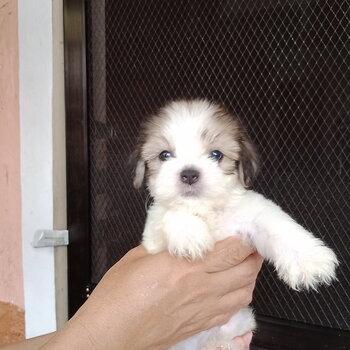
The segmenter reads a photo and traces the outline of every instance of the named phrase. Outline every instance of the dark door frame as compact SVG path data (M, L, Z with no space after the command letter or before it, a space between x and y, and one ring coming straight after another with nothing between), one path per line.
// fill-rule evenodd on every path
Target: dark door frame
M88 136L86 55L85 0L64 0L65 82L66 116L67 173L67 222L70 238L68 250L68 283L69 317L73 315L86 300L92 289L90 267L89 204L89 179ZM280 349L287 350L345 350L350 349L350 332L315 326L295 322L276 319L269 317L258 316L258 329L254 338L254 344L260 346L276 350Z
M86 300L89 293L90 273L90 249L89 226L89 174L88 170L89 162L88 158L87 107L86 55L85 20L85 0L64 0L64 37L65 59L65 92L66 114L67 192L67 223L70 239L68 250L68 300L69 316L71 317Z

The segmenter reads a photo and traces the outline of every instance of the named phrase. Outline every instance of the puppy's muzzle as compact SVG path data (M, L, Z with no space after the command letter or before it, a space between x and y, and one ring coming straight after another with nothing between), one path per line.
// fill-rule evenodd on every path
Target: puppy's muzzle
M200 175L199 171L198 171L194 169L184 169L180 174L180 178L183 183L191 185L195 183L199 180Z

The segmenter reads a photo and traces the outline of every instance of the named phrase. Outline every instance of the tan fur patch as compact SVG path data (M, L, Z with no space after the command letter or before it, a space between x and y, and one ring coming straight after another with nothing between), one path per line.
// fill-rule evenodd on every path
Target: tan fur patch
M162 151L169 151L176 157L176 145L171 145L171 137L172 133L170 120L175 115L180 116L177 126L186 119L182 115L187 115L194 119L202 114L210 115L210 118L204 118L206 124L202 126L203 130L199 136L204 148L209 156L211 151L218 150L225 155L220 161L219 165L225 174L232 174L238 172L242 182L247 188L251 184L254 173L257 169L256 154L253 146L249 140L247 135L237 119L220 106L206 101L194 100L192 101L181 101L173 102L161 109L158 114L154 115L145 123L140 135L139 144L139 154L141 161L145 163L146 176L153 176L158 172L161 166L159 155ZM202 125L199 119L197 125Z

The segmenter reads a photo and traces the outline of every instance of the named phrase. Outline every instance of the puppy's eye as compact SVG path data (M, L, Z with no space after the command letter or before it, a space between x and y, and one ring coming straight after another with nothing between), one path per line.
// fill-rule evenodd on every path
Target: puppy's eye
M210 152L209 157L213 159L213 160L220 161L223 157L223 153L221 151L217 150L214 150Z
M162 151L159 155L159 159L162 161L166 161L172 157L172 156L171 152L164 150L166 151Z

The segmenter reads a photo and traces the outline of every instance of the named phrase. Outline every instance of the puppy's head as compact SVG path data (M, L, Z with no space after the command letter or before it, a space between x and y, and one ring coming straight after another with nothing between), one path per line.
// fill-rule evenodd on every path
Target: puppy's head
M151 194L157 201L172 201L180 199L215 199L225 195L235 186L250 187L257 172L257 155L247 135L240 125L237 119L220 106L204 100L194 100L190 101L178 101L168 104L146 122L141 132L138 147L134 153L135 163L134 187L139 188L145 179Z

